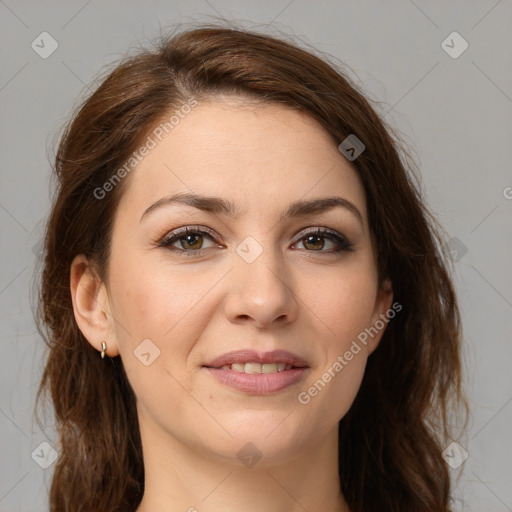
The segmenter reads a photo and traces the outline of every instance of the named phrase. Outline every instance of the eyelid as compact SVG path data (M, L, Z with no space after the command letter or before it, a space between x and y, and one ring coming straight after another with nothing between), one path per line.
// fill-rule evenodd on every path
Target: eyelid
M320 226L310 226L303 229L296 234L295 237L298 240L302 238L307 235L314 234L323 234L321 235L327 234L339 237L344 239L348 241L348 239L342 234L333 229Z
M197 225L190 225L174 229L167 233L157 244L162 245L169 243L173 238L178 238L185 235L189 233L204 232L210 236L212 240L219 239L224 243L225 243L222 237L217 233L209 228L205 226Z

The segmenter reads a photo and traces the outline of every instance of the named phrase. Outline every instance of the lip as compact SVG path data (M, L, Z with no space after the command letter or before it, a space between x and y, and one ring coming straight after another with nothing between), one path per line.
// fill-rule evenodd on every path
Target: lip
M268 363L282 363L298 367L308 367L308 364L305 360L294 354L285 350L277 350L261 353L254 350L236 350L222 355L207 363L204 366L212 368L219 368L225 365L229 365L237 363L255 362L263 364Z
M248 394L257 395L273 394L297 383L305 377L310 368L305 360L294 354L284 350L277 350L264 353L260 353L253 350L241 350L225 353L203 366L218 382ZM247 362L268 363L282 363L294 366L294 368L273 373L265 374L248 374L228 369L222 369L221 366Z
M265 395L275 393L297 383L304 378L309 369L308 367L295 368L274 373L268 374L249 374L238 372L231 370L207 367L206 370L219 382L233 388L248 394L257 395Z

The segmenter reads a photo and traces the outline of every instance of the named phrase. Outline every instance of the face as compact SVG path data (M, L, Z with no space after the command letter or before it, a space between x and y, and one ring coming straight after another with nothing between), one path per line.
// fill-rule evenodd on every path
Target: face
M130 176L115 217L106 295L112 320L107 353L121 356L136 397L141 429L213 458L235 459L240 448L250 441L264 454L263 462L291 459L297 451L312 448L322 439L336 437L337 425L352 404L360 386L368 356L376 347L383 331L361 343L361 333L374 324L390 307L392 295L389 282L379 288L375 257L367 221L365 192L357 173L325 131L314 121L286 107L256 105L230 98L209 103L199 103L140 163ZM214 201L163 201L177 194L210 198L220 198L224 208ZM338 197L332 202L311 201Z

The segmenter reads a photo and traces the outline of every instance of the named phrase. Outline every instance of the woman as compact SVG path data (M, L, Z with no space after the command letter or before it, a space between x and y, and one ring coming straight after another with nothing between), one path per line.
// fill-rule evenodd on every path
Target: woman
M123 60L82 104L62 135L55 164L58 186L47 228L39 308L40 324L50 350L37 400L47 391L55 412L60 444L50 492L50 511L248 511L449 511L450 475L441 453L452 438L447 419L463 401L460 383L460 322L456 298L441 248L443 243L398 152L398 144L370 104L339 69L293 44L259 33L207 25L169 37L156 47Z

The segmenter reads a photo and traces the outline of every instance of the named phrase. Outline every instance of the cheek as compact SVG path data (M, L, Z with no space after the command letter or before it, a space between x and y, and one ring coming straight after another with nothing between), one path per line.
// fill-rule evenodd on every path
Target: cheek
M371 318L374 310L377 287L376 278L371 268L343 270L332 276L327 285L309 297L308 304L320 321L318 325L323 334L318 339L322 347L322 355L320 363L305 386L301 388L298 401L305 409L304 413L310 418L322 418L321 424L326 428L340 420L346 413L352 404L361 385L368 356L366 345L360 342L358 338L370 324Z
M116 320L116 335L122 360L131 384L137 397L150 408L158 412L158 404L166 401L178 404L187 399L187 393L192 391L189 374L191 370L189 355L211 319L215 307L208 294L212 282L204 279L204 275L179 273L175 270L156 269L149 265L134 272L129 270L129 265L125 262L112 273L112 287L115 291L113 314Z
M214 306L208 293L212 283L199 274L179 274L175 272L153 272L145 269L128 280L120 277L116 303L116 313L126 329L117 327L121 356L130 384L136 397L139 410L143 417L142 423L159 425L163 429L182 439L197 439L200 435L200 426L208 425L209 431L219 427L193 397L194 393L191 364L189 355L211 319ZM220 436L225 434L222 429L216 434ZM178 418L175 411L181 411Z
M200 274L187 274L171 269L138 266L136 271L126 263L118 267L112 275L112 289L115 290L113 314L117 321L116 330L120 338L120 344L132 349L144 339L149 338L163 351L175 350L186 353L188 339L192 340L201 330L210 317L205 310L208 305L208 300L201 300L211 287L211 283Z
M360 269L350 268L331 275L322 286L311 287L310 283L300 296L305 297L304 302L320 321L319 325L322 330L322 337L327 343L330 352L343 350L346 345L350 345L351 340L369 325L374 310L377 287L376 279L371 269ZM310 289L316 290L313 294Z

